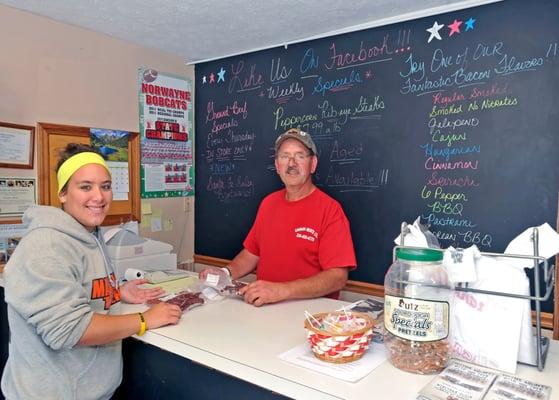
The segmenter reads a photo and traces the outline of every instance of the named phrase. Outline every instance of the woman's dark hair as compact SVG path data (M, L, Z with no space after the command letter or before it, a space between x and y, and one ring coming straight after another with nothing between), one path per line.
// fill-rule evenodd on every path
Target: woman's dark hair
M89 145L80 143L69 143L64 149L60 151L59 155L59 159L56 166L55 171L57 172L64 162L73 156L80 153L87 152L92 152L98 154L105 159L107 159L100 152L93 147Z
M92 152L98 154L105 159L105 157L97 150L93 147L89 145L80 143L69 143L64 149L59 152L59 159L55 168L55 172L59 172L58 171L64 162L73 156L80 153L87 152ZM68 183L66 183L59 193L65 192L67 188Z

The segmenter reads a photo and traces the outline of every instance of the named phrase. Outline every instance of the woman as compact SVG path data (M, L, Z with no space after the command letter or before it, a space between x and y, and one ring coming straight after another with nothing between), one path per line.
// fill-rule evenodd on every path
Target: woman
M181 312L178 306L162 303L157 304L144 313L119 315L120 302L139 303L162 295L161 289L143 290L137 286L145 281L128 282L119 287L102 238L99 233L99 227L107 214L112 200L111 175L103 157L88 145L69 144L62 153L57 167L58 195L63 208L35 206L28 208L22 220L29 225L28 230L5 268L5 292L11 336L8 359L2 378L2 391L7 399L109 399L120 383L122 375L121 339L136 334L141 335L148 329L179 322Z

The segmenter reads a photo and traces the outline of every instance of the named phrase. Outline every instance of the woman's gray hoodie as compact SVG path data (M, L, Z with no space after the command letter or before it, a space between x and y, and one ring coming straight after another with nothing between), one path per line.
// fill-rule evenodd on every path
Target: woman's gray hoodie
M109 279L112 270L103 242L63 210L47 206L32 206L26 212L22 221L30 226L5 267L5 293L10 331L9 357L4 370L1 385L2 391L8 400L55 399L60 400L81 399L108 399L120 383L122 375L121 341L99 346L79 346L78 342L88 326L94 313L111 314L118 313L120 306L120 293L114 290Z

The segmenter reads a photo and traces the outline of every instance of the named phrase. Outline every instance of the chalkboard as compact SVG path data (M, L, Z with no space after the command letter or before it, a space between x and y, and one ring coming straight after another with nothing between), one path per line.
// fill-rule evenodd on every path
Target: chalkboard
M274 139L289 127L299 127L311 134L318 146L319 164L314 183L341 203L350 221L359 267L349 275L352 280L381 284L392 257L393 240L399 233L401 221L413 222L419 215L445 246L468 247L475 243L483 251L502 252L512 238L528 227L548 222L555 227L557 216L559 125L559 4L555 0L531 2L512 0L218 60L196 65L196 183L195 250L197 254L230 259L242 248L242 242L252 224L260 201L267 194L283 186L274 169Z

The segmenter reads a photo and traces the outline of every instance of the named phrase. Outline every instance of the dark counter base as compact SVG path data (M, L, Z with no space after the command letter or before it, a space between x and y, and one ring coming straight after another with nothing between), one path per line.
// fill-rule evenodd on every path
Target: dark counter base
M113 398L115 400L159 400L180 399L213 400L220 399L249 400L253 399L262 400L279 400L288 398L236 378L205 367L190 360L134 339L130 338L123 341L124 370L123 381ZM7 317L7 309L4 299L4 288L0 286L0 377L8 356L8 349L9 331ZM0 400L5 399L0 391Z
M115 394L114 400L138 399L149 400L186 399L207 400L225 399L246 400L244 399L271 400L288 399L283 396L252 384L195 363L190 360L134 339L130 338L123 341L124 371L122 384Z

